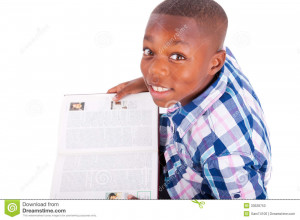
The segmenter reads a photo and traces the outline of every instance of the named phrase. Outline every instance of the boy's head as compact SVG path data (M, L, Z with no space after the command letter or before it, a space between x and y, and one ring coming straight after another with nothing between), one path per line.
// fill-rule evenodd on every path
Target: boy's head
M226 53L223 49L223 45L226 34L228 22L226 14L220 5L211 0L165 0L153 10L146 28L143 45L144 54L141 63L141 69L144 76L145 82L156 104L161 107L168 107L180 101L182 105L186 105L204 91L211 83L215 75L222 67L225 61Z
M111 200L115 200L117 197L115 193L110 193L108 197L110 201Z

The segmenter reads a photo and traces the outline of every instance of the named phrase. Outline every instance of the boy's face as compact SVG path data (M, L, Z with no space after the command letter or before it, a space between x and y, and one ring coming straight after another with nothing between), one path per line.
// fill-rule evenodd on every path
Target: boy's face
M141 70L143 74L145 82L156 104L161 107L168 107L180 101L183 106L187 104L203 92L212 80L217 70L211 68L215 60L212 58L218 50L212 46L212 39L201 30L194 19L186 17L161 14L152 14L147 25L143 43L143 57L141 61Z

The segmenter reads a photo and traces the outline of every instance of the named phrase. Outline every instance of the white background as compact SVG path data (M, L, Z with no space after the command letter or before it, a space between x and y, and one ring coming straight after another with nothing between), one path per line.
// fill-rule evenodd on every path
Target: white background
M139 65L142 53L142 41L145 28L150 12L161 0L100 0L96 1L56 0L24 0L20 1L10 0L0 0L0 123L0 199L49 198L54 165L57 149L58 124L60 107L63 95L73 93L94 93L105 92L111 87L119 83L141 76ZM250 80L262 104L271 134L270 138L272 147L273 165L272 177L268 186L269 198L300 198L300 179L299 164L300 159L299 126L300 118L299 114L300 50L300 34L299 30L300 12L300 2L296 0L242 0L218 0L229 16L229 27L226 44L233 52L242 68L244 73Z

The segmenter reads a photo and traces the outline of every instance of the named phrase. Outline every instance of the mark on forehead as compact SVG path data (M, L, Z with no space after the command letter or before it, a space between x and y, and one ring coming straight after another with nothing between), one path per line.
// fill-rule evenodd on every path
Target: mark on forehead
M150 42L153 42L153 37L148 35L145 35L144 38L144 40L146 40Z

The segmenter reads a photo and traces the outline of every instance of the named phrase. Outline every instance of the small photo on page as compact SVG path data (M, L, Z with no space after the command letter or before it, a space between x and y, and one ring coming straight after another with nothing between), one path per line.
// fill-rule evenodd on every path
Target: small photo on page
M106 194L105 198L109 200L112 200L123 199L122 196L122 192L110 192L106 193Z
M117 102L111 101L111 110L120 109L125 109L129 108L127 106L127 102L125 101L115 101Z
M84 109L84 107L85 103L83 102L73 102L75 103L70 103L70 111L83 111Z

